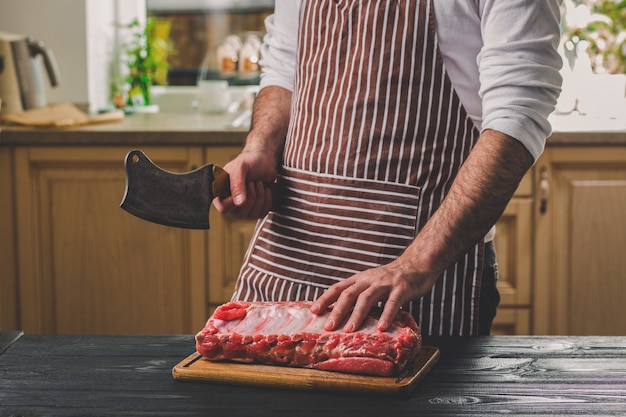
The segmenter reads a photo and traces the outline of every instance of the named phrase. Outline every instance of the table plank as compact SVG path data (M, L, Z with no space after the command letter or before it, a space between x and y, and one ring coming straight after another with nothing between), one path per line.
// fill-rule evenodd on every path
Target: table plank
M626 415L626 338L498 337L463 339L426 339L427 344L441 347L440 360L409 398L391 398L367 395L317 392L177 381L171 375L171 369L193 350L193 336L26 336L22 337L0 356L0 415L101 416L125 415L178 416L213 415L244 416L306 416L310 415L341 416L490 415L504 413L519 415Z

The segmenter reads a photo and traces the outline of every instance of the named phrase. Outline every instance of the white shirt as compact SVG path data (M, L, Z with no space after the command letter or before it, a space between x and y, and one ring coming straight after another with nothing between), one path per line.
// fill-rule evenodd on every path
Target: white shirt
M478 129L493 129L520 140L536 160L542 152L551 129L548 117L555 107L562 81L559 71L563 62L557 51L560 35L560 17L559 0L433 0L439 46L447 72L462 103ZM279 86L293 91L296 58L299 8L302 0L275 0L275 13L267 18L262 58L263 71L261 81L261 88L271 85Z

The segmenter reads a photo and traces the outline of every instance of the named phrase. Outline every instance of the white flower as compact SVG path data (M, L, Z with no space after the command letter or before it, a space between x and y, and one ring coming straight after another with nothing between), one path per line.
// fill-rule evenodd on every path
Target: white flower
M572 0L564 0L565 12L565 21L568 31L573 31L584 28L590 23L592 19L592 15L589 7L583 4L576 6Z

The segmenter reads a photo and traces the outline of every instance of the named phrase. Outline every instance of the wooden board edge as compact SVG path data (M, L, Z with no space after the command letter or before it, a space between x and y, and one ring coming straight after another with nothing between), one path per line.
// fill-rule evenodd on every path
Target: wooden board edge
M2 331L0 334L0 355L14 343L25 334L23 331Z
M204 361L199 364L202 359L201 355L196 352L190 355L172 368L172 374L173 378L180 381L217 383L303 390L314 390L340 392L365 393L391 395L409 395L438 361L440 354L438 347L428 346L423 346L415 362L398 377L378 377L343 373L303 368L286 367L258 364L243 364L228 362L214 362Z
M438 361L440 356L440 351L437 347L429 346L425 346L421 349L426 351L421 355L418 358L411 367L414 371L409 371L405 381L399 380L400 384L397 390L398 394L407 395L411 394L417 386L420 381L426 376Z

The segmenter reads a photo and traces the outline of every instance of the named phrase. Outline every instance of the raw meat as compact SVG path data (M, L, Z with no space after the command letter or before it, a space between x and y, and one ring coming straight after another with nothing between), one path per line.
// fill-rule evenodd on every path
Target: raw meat
M312 314L309 309L311 304L307 302L230 302L219 307L207 322L203 330L196 335L196 350L209 360L230 360L310 368L360 374L387 376L398 374L414 359L421 347L421 333L412 316L404 311L399 312L389 331L381 332L376 329L377 317L372 314L357 332L348 333L338 330L330 332L323 329L325 316Z

